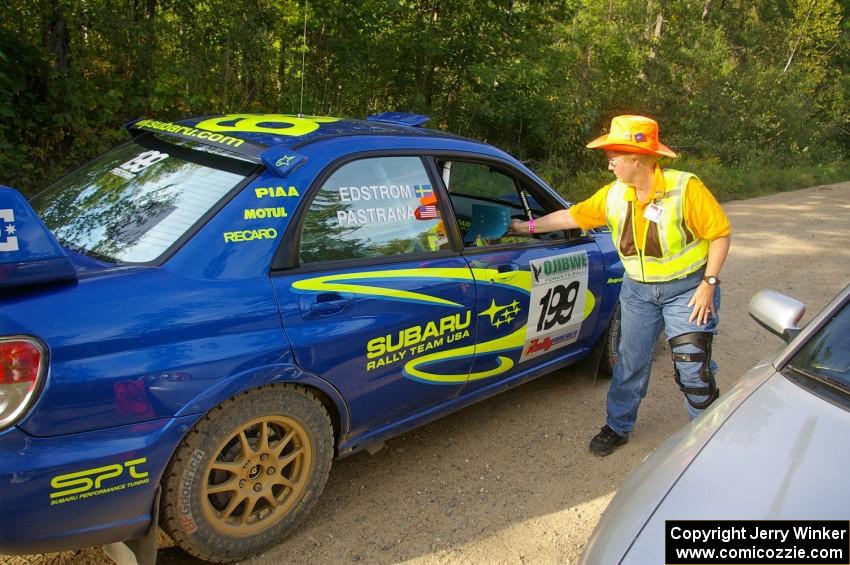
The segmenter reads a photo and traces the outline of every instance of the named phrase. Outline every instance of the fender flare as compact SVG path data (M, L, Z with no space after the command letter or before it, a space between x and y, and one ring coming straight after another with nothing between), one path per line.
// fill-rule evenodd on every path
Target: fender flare
M317 390L325 396L337 413L340 438L345 437L350 429L350 411L347 403L341 394L331 383L320 377L302 370L293 363L285 363L253 368L247 371L232 374L219 380L188 403L172 417L177 418L201 412L206 413L225 400L244 392L266 385L281 383L291 383Z

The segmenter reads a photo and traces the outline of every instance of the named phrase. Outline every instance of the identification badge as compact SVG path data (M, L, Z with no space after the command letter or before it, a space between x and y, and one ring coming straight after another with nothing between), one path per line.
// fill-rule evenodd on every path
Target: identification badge
M650 203L647 207L644 213L644 218L652 222L657 223L661 222L661 217L663 213L663 207L655 203Z

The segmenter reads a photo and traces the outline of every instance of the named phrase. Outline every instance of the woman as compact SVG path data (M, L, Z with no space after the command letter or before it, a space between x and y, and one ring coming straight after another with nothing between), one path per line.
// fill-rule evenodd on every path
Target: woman
M720 272L730 246L730 224L722 208L704 184L693 174L670 169L662 170L658 164L659 156L676 157L675 153L659 141L659 127L654 120L643 116L626 115L613 118L609 133L590 142L586 147L606 150L608 169L614 173L616 180L600 189L588 199L573 206L527 222L513 220L509 229L516 234L531 234L549 231L579 228L584 230L608 225L626 272L620 295L622 332L617 361L607 397L607 422L589 444L592 453L603 456L626 443L636 421L639 405L647 390L655 342L663 326L670 343L677 382L685 395L689 415L692 419L715 400L719 394L714 377L716 366L711 360L711 344L718 320Z

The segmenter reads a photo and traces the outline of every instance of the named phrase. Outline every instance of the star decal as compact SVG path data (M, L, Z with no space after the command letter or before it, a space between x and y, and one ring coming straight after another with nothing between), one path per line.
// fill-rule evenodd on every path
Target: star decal
M496 304L495 300L493 299L489 308L479 313L479 316L488 316L492 326L498 328L503 324L507 324L515 319L520 310L519 302L515 300L509 304L500 306Z

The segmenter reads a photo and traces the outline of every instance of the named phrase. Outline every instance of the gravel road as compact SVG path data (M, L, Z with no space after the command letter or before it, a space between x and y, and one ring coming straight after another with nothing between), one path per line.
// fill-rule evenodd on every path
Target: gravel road
M588 441L603 423L607 381L597 381L577 367L556 372L390 441L376 456L363 453L335 462L326 490L312 515L291 538L265 554L243 562L250 564L406 563L420 565L467 563L574 563L608 502L624 478L662 441L687 422L683 400L673 380L670 357L662 341L658 344L652 382L630 442L608 458L594 458L587 450ZM809 305L811 316L850 280L850 183L840 183L725 204L733 224L733 246L723 274L720 332L714 343L721 390L727 390L748 368L782 342L759 327L746 315L749 298L759 289L769 287L794 296ZM0 564L47 563L66 565L104 563L107 558L97 549L36 556L0 557ZM200 564L164 542L158 558L162 564Z

